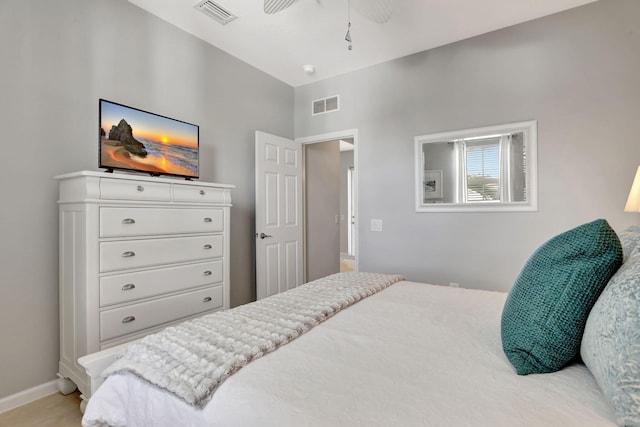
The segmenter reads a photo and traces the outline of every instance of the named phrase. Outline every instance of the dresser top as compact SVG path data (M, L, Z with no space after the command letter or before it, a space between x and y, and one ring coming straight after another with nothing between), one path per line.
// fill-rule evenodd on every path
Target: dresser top
M54 178L58 180L64 180L73 179L81 177L90 177L114 179L119 179L131 181L150 182L177 184L191 185L196 186L210 187L214 186L220 188L234 189L236 185L214 183L195 180L189 180L178 178L159 177L126 173L112 173L96 171L80 171L56 176Z

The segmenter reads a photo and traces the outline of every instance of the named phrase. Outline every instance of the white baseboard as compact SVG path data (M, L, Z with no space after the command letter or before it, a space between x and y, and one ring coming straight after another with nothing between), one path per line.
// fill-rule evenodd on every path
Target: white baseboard
M58 392L56 380L36 386L9 396L0 399L0 413L6 412L10 410Z

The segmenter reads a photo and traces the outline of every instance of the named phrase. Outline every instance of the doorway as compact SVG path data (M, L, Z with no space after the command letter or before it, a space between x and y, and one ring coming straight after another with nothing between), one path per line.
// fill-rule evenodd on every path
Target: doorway
M357 271L357 147L357 130L339 132L297 139L302 144L304 169L303 200L305 222L304 235L305 282L341 271Z

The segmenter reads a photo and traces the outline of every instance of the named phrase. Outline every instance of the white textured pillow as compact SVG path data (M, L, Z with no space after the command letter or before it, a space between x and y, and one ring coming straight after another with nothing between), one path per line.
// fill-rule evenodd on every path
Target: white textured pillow
M631 226L618 234L623 250L623 260L626 261L634 250L640 245L640 227L636 226Z
M594 306L588 317L581 345L581 355L584 362L594 376L613 410L620 426L640 426L640 248L637 247L631 254L629 258L611 279Z

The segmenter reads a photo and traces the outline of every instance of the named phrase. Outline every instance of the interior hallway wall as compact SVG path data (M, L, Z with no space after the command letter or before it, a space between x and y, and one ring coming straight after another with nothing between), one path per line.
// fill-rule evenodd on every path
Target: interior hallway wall
M306 281L312 281L339 271L340 233L340 227L335 217L339 217L340 207L340 163L339 140L304 145L305 171L306 231Z

